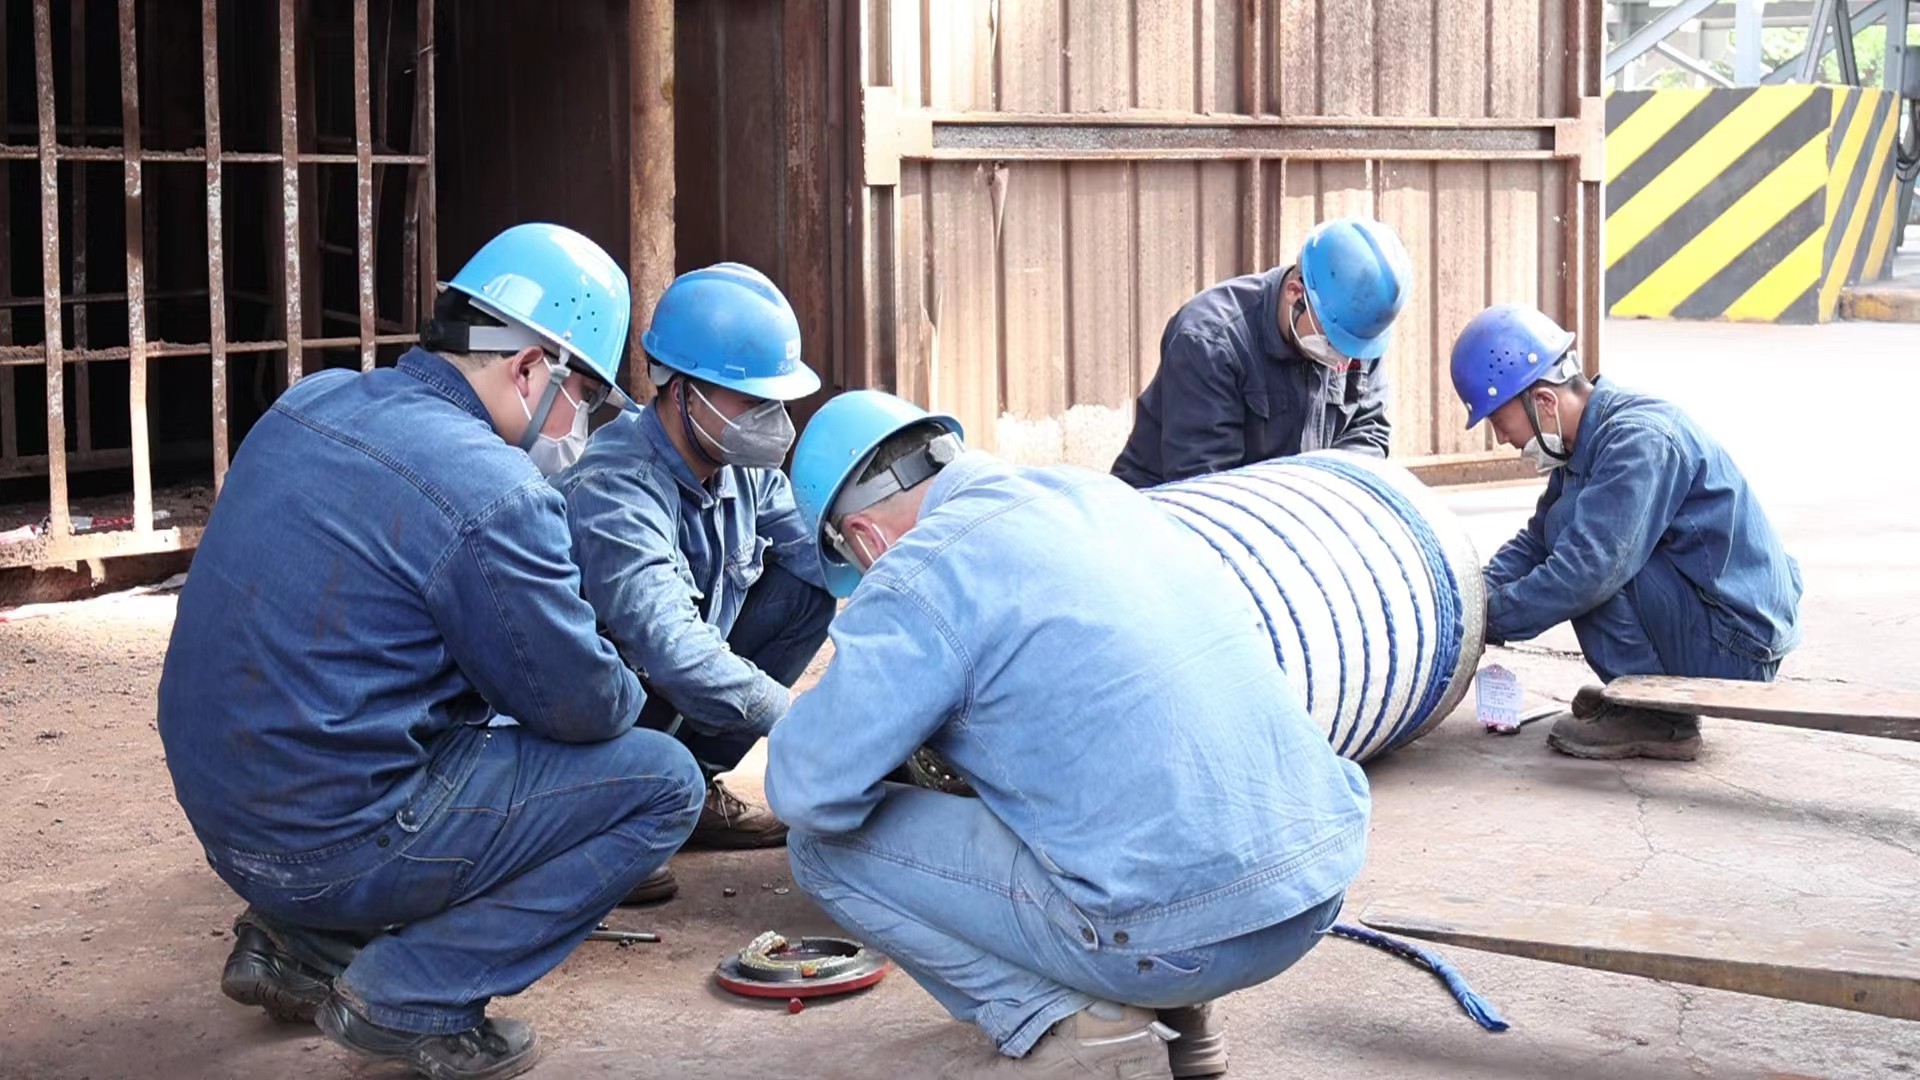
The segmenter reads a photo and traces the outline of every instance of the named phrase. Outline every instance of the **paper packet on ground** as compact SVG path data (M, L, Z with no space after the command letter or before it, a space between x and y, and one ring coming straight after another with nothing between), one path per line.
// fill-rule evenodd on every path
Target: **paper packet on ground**
M1517 676L1498 664L1489 664L1479 670L1476 679L1476 706L1478 718L1485 729L1496 734L1513 734L1520 730L1523 693Z

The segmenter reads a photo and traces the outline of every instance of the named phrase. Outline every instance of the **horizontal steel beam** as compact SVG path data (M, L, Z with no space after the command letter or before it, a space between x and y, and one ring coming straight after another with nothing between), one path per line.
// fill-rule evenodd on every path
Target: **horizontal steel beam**
M1178 115L1163 117L932 113L930 149L903 155L931 160L1242 160L1272 158L1323 160L1411 159L1415 160L1484 159L1540 160L1573 155L1564 151L1563 120L1479 120L1469 123L1427 119L1325 118L1299 119Z
M1688 55L1665 42L1660 42L1655 47L1655 51L1672 62L1720 87L1733 88L1735 83L1703 60Z
M124 163L127 151L120 147L93 147L62 145L54 149L56 160L109 163ZM199 149L180 150L148 150L139 152L137 160L149 163L205 163L207 154ZM224 151L217 156L222 164L281 165L285 159L278 153ZM303 153L296 156L298 164L339 165L356 165L359 159L353 154L325 153ZM387 166L425 166L430 163L425 155L407 154L373 154L371 164ZM34 147L0 144L0 160L37 160L40 152Z
M88 560L186 550L196 547L204 531L203 526L184 526L143 532L124 530L54 537L48 536L14 544L0 545L0 568L29 567L41 569L84 562Z
M147 359L203 357L212 355L210 343L179 343L150 342L142 353ZM44 345L23 346L0 346L0 367L40 365L46 361ZM101 362L130 360L130 348L122 346L86 350L64 349L61 354L69 362ZM227 342L223 347L228 354L266 353L286 350L286 342L279 340ZM303 349L358 347L361 343L360 336L303 339L301 343ZM412 344L420 340L417 333L378 334L373 340L375 345Z

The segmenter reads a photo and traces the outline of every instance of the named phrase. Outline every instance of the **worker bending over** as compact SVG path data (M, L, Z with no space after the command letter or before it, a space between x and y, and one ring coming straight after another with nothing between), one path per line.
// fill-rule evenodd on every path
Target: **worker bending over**
M703 783L691 755L668 735L633 728L644 697L638 680L597 632L569 553L563 500L543 476L585 438L588 413L603 401L631 405L614 384L631 305L626 278L607 254L580 234L550 225L521 225L488 242L446 287L424 341L390 369L315 372L284 393L247 436L226 479L184 587L159 689L158 725L178 799L217 874L247 902L221 984L226 996L285 1020L314 1021L338 1044L443 1079L512 1077L532 1066L538 1047L528 1024L484 1016L490 998L518 993L560 963L622 897L685 841L700 811ZM499 713L518 725L489 727Z
M767 790L772 807L794 828L788 844L795 878L842 926L881 947L957 1018L979 1024L1000 1052L958 1066L948 1075L1143 1078L1215 1076L1227 1064L1214 998L1271 979L1297 961L1331 923L1364 858L1369 802L1364 774L1334 754L1287 684L1245 590L1206 543L1123 483L1078 469L1018 469L961 448L959 424L874 390L837 396L813 418L794 455L794 486L833 593L852 598L832 625L836 652L817 687L798 698L770 739ZM924 744L950 761L979 794L978 799L882 782Z
M1583 376L1574 336L1537 310L1511 305L1490 308L1473 319L1454 344L1450 365L1455 389L1468 408L1468 428L1487 419L1501 442L1517 449L1549 479L1528 526L1498 551L1486 567L1486 637L1492 643L1532 638L1563 621L1571 621L1588 664L1605 681L1632 674L1772 681L1782 657L1796 645L1801 577L1747 483L1725 450L1673 404ZM1597 688L1587 688L1552 728L1548 745L1573 757L1693 759L1701 743L1697 716L1603 703Z
M681 275L662 294L643 340L660 393L648 408L596 430L584 458L560 479L587 599L626 661L641 673L649 698L639 724L673 733L687 745L710 777L731 769L786 712L790 690L824 642L835 604L820 582L818 556L781 468L795 435L784 403L818 390L819 377L801 361L800 327L787 300L765 275L741 264L725 263ZM783 844L787 828L768 811L745 803L714 778L691 843L728 849ZM664 867L632 899L658 898L674 890Z
M1306 238L1297 264L1230 279L1193 296L1168 322L1161 340L1161 364L1137 403L1135 425L1111 472L1137 489L1328 447L1384 458L1389 449L1388 381L1382 358L1390 342L1392 324L1406 300L1412 276L1408 256L1393 230L1372 219L1350 218L1324 223Z

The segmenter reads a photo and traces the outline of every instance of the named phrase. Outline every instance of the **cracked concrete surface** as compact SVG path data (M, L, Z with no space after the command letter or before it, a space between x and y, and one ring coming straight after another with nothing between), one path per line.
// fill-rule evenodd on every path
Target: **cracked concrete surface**
M207 869L173 801L151 722L151 697L173 607L151 599L0 628L0 910L0 1077L45 1080L125 1077L392 1076L354 1062L309 1030L280 1027L221 998L216 985L235 902ZM1542 722L1508 738L1484 735L1464 711L1416 745L1369 766L1377 805L1368 866L1350 894L1349 919L1378 897L1427 892L1611 906L1920 933L1920 745L1709 720L1696 764L1582 762L1549 753ZM1430 975L1374 950L1330 939L1282 978L1229 1000L1234 1078L1401 1078L1903 1077L1920 1072L1920 1024L1448 948L1441 949L1515 1026L1502 1036L1480 1032ZM1805 566L1807 640L1782 675L1920 690L1920 521L1900 430L1876 423L1854 387L1891 401L1920 400L1915 337L1899 327L1843 325L1813 328L1613 324L1607 366L1619 379L1676 396L1735 448ZM792 1014L724 998L707 979L719 956L765 928L818 932L830 925L788 882L783 852L689 852L675 859L683 894L663 907L616 914L616 925L661 931L661 946L585 946L549 979L497 1009L535 1021L549 1050L540 1077L923 1077L980 1042L898 974L868 994ZM1564 627L1525 647L1493 652L1538 697L1564 701L1588 678ZM1536 489L1521 486L1451 495L1486 551L1523 521Z

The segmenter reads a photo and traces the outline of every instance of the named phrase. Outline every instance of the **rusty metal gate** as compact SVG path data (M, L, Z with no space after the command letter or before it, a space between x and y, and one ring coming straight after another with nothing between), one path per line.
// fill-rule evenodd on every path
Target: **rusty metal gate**
M850 310L845 384L886 386L962 417L975 443L1023 460L1068 460L1104 469L1131 425L1132 400L1156 371L1161 327L1188 296L1216 280L1291 261L1308 228L1325 217L1370 212L1398 230L1414 260L1418 281L1387 358L1394 386L1394 453L1441 482L1511 474L1511 454L1495 452L1485 431L1468 432L1445 370L1451 339L1474 313L1494 301L1530 302L1578 330L1589 366L1599 361L1602 0L1138 0L1128 6L1080 0L863 0L857 10L860 131L849 262L859 303Z
M0 488L11 511L40 503L45 515L0 537L0 567L68 564L193 546L212 490L217 490L239 437L275 394L319 366L373 367L416 339L434 271L433 0L7 0L0 26L0 269ZM156 509L156 467L184 493L173 510ZM116 471L94 494L75 493L76 482ZM29 411L44 405L44 427Z

